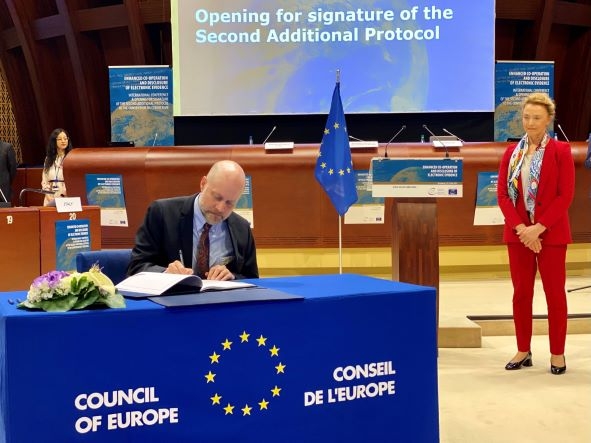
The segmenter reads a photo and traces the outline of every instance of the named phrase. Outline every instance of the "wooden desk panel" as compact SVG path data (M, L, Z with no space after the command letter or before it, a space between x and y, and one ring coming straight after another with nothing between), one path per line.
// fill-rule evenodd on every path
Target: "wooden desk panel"
M0 253L0 291L10 291L28 289L33 279L40 275L39 212L38 208L0 208L0 239L2 239L2 245Z
M257 246L263 248L338 247L338 216L326 195L314 177L314 170L318 149L318 145L299 145L291 152L265 152L262 147L238 146L165 147L143 148L86 148L73 150L66 159L64 170L70 196L79 195L86 204L85 173L113 173L122 175L130 227L102 227L103 248L124 248L133 246L135 233L142 221L148 204L155 199L198 192L200 178L206 173L213 162L223 159L236 160L252 178L253 200L255 225L254 230ZM468 143L458 152L451 152L452 157L461 156L464 160L464 197L457 199L438 199L437 204L439 240L442 246L467 245L493 245L502 243L502 226L473 226L474 210L478 172L496 171L507 143ZM587 146L584 142L572 143L576 166L576 196L570 214L575 242L591 242L591 207L589 199L591 184L591 172L583 167ZM343 225L343 247L388 247L391 243L391 217L392 201L387 198L384 225ZM444 154L428 144L398 144L389 146L389 157L440 157ZM354 169L369 169L371 158L383 155L384 146L380 146L376 152L353 152Z

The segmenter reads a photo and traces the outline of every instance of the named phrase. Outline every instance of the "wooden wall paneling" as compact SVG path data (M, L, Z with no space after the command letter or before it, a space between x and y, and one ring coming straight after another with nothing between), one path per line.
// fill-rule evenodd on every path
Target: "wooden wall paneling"
M82 53L87 45L83 45L78 27L78 21L75 14L70 14L69 3L65 0L55 0L61 20L62 28L66 43L69 57L70 66L73 76L73 87L75 94L74 100L77 105L75 109L79 112L74 121L77 123L76 129L68 128L68 130L76 132L80 140L92 140L94 132L94 120L95 112L91 106L91 101L87 98L93 95L88 84L88 77L83 66Z
M88 115L83 116L84 110L80 107L82 100L79 95L76 78L80 75L75 72L72 62L72 55L69 49L67 40L64 34L50 39L40 40L36 42L38 58L40 66L44 66L44 86L43 91L45 107L42 112L47 115L46 123L48 126L44 128L44 142L39 148L40 163L44 161L47 141L50 134L55 128L64 128L69 132L75 147L78 140L83 140L87 133L84 121L88 121Z
M537 15L543 6L544 0L522 0L518 1L512 0L496 0L495 5L495 11L497 20L500 19L525 20L534 20Z
M514 51L515 40L514 36L516 31L517 22L513 20L505 20L497 18L495 25L495 60L510 60Z
M535 55L535 60L544 60L547 55L547 48L553 22L556 0L547 0L543 2L540 12L540 15L536 18L534 30L534 35L536 36Z
M21 48L17 46L9 50L3 44L11 44L6 40L12 40L9 35L15 34L14 29L7 31L0 31L0 63L4 71L6 81L5 83L10 99L12 112L14 117L15 127L14 131L19 143L14 145L20 149L19 161L22 163L29 162L34 158L35 152L39 146L43 146L43 140L38 131L19 131L19 127L21 128L25 127L25 123L34 122L39 122L38 109L36 105L35 96ZM11 81L7 81L10 77Z
M569 62L565 65L565 70L569 73L563 77L561 82L560 87L564 94L564 100L568 107L569 111L569 115L568 126L570 134L574 134L575 139L586 139L591 129L591 28L577 29L571 31L572 38L566 50Z
M7 78L10 85L13 81L23 87L23 81L17 79L22 76L28 76L29 87L22 89L10 88L16 110L15 117L20 128L35 126L42 128L41 134L49 126L46 112L46 102L41 77L43 68L36 54L33 27L31 19L36 3L13 0L6 0L5 2L18 38L23 61L19 64L17 59L12 59L17 63L6 68ZM42 140L38 131L34 140L27 140L26 131L21 132L23 142L22 151L24 161L28 162L30 158L35 158L31 153L36 151L33 143ZM26 97L21 93L28 90L35 103L28 103L32 112L27 109L22 109L20 100ZM26 104L29 100L23 100L22 104ZM37 117L36 121L30 119Z
M170 0L145 0L139 3L139 5L142 21L147 24L162 23L170 20Z
M102 51L106 66L121 65L125 65L128 63L131 56L129 51L129 47L121 42L129 43L129 34L126 28L118 28L105 29L98 32ZM108 90L108 85L105 86Z
M80 32L85 32L96 31L118 27L127 27L129 22L124 5L121 4L117 5L112 5L90 8L79 9L75 14L78 21L78 28Z
M558 7L555 12L554 19L555 23L579 27L591 27L591 4L588 0L586 4L582 3L576 3L569 1L557 1Z
M130 36L132 59L136 65L154 64L154 57L150 47L150 43L147 37L147 33L145 29L141 18L139 6L137 0L124 0L124 5L129 18L128 29Z

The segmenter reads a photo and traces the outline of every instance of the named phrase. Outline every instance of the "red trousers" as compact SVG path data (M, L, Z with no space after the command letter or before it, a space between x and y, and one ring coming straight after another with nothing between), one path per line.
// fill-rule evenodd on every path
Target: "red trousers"
M547 304L550 350L551 354L558 355L564 354L567 329L567 303L565 287L566 273L566 245L543 245L540 253L536 254L520 243L508 243L508 248L510 271L514 290L513 297L513 313L518 351L523 352L530 351L532 331L532 307L536 273L539 269Z

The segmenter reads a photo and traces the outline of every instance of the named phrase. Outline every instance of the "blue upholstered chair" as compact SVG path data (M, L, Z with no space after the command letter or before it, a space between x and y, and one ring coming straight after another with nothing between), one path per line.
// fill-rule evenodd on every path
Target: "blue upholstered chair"
M76 255L76 267L78 272L83 272L88 271L97 262L103 273L107 276L116 284L126 278L126 272L131 256L131 249L106 249L80 252Z

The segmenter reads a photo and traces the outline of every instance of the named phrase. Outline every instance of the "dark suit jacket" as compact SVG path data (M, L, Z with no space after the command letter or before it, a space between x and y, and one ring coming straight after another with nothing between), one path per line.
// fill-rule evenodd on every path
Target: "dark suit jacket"
M179 250L182 250L183 257L189 262L184 265L190 266L193 244L193 223L195 195L156 200L148 208L143 224L138 230L127 274L132 275L142 271L163 272L169 263L179 259ZM224 223L226 222L234 251L235 259L226 266L234 275L236 279L249 278L259 278L254 238L248 221L233 212Z
M546 147L540 172L539 185L536 197L534 217L534 222L544 225L546 229L541 237L543 244L554 245L572 243L568 211L574 197L575 187L575 169L570 144L550 139ZM515 231L516 226L523 222L527 226L531 225L523 197L521 177L518 184L519 195L515 207L508 194L507 178L509 161L516 144L512 144L506 150L500 164L497 189L498 203L505 217L505 224L503 238L506 243L519 242L519 238Z
M9 202L10 202L12 195L12 183L16 175L17 165L16 154L11 144L0 141L0 187ZM0 194L0 201L4 201L1 196Z

